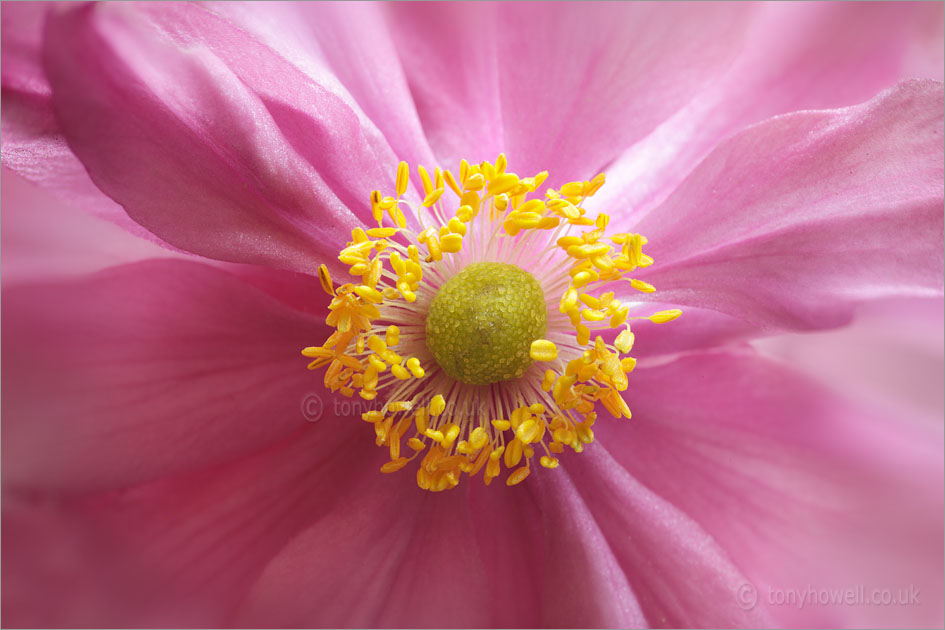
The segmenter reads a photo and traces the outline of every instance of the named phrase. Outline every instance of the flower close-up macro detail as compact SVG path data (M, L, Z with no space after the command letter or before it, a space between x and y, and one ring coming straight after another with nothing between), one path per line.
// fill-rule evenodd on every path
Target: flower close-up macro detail
M2 623L7 627L941 627L943 620L943 454L943 198L943 3L688 3L3 2L0 6L2 217Z

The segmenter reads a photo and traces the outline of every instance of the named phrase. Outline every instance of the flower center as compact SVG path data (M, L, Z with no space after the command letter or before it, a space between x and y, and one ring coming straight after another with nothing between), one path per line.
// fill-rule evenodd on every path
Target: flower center
M432 301L426 320L426 343L439 366L452 378L471 385L485 385L520 377L531 364L530 347L533 342L544 337L547 329L547 310L542 289L533 275L512 264L491 262L470 264L442 286Z
M347 397L359 396L369 407L360 417L373 426L376 444L389 449L391 459L379 468L391 474L416 461L417 484L425 490L440 491L456 487L463 475L477 476L488 486L506 470L508 487L523 482L536 466L553 469L566 449L579 453L594 440L593 427L601 407L616 419L632 417L622 394L637 361L629 356L634 338L629 322L637 318L666 323L682 314L676 309L632 317L629 295L655 292L653 285L630 275L654 263L642 250L647 240L640 234L608 231L608 214L589 215L583 204L604 185L604 174L538 193L549 173L523 177L507 171L505 154L493 163L471 164L462 159L458 172L417 167L420 185L410 188L408 164L400 162L395 176L395 196L372 192L369 203L376 227L353 228L350 241L339 252L338 261L348 268L349 281L335 285L325 264L318 267L322 288L332 297L326 323L336 330L320 345L302 349L311 370L324 368L324 386Z

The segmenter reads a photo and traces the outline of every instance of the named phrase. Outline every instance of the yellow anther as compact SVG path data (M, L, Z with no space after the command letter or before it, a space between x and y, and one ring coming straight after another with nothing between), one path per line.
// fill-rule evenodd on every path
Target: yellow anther
M522 466L514 471L508 478L506 482L507 486L511 487L520 483L526 479L530 473L530 468L526 466Z
M613 270L616 266L613 260L608 255L603 255L599 256L595 256L590 259L592 264L598 269L605 272Z
M584 242L582 238L575 236L566 236L559 238L555 243L560 247L566 250L571 247L581 246Z
M456 253L462 250L463 239L461 235L456 233L444 235L440 240L439 244L442 252L451 253Z
M444 412L445 408L445 399L440 393L434 396L429 405L429 411L432 416L438 416Z
M369 241L368 236L362 227L357 227L352 230L352 236L353 242L357 244Z
M545 373L543 378L541 388L542 386L543 391L550 391L556 377L555 371L548 369Z
M529 419L522 423L516 430L516 437L525 444L528 444L537 441L541 431L541 426L535 420Z
M545 212L546 207L544 202L539 199L533 199L523 203L516 208L516 212L520 212L524 213L529 212L541 215ZM577 242L581 242L579 238Z
M401 161L398 166L396 178L396 189L398 197L404 194L407 189L409 177L409 168L406 162Z
M632 348L634 340L634 334L628 329L624 329L616 338L614 342L615 347L621 352L625 353L629 352Z
M635 368L637 361L634 357L625 357L620 362L622 370L626 373L632 372Z
M410 411L413 407L413 401L395 401L388 404L388 409L395 412Z
M449 220L448 225L449 229L453 232L462 236L466 236L467 229L466 225L459 219L454 217Z
M588 294L581 294L580 299L585 305L593 309L601 309L601 301L597 298Z
M585 345L589 342L590 338L590 329L586 325L582 324L578 324L576 327L577 336L576 337L578 345Z
M547 456L542 456L539 461L542 466L546 468L552 469L557 468L559 464L559 460L555 458Z
M421 366L419 360L415 357L410 357L406 362L406 366L413 376L417 378L421 378L425 375L425 371Z
M390 261L394 271L398 276L402 276L406 272L406 267L405 263L400 255L396 252L392 252L390 255Z
M574 197L581 196L583 192L583 183L579 182L570 182L562 185L559 191L563 196L570 197Z
M610 246L604 243L595 243L591 244L574 245L567 248L568 255L579 259L586 259L607 254L611 250Z
M470 434L470 439L469 441L473 448L480 449L484 447L489 441L489 434L483 427L476 427Z
M646 293L651 293L655 291L655 287L652 285L643 281L636 279L631 279L630 283L633 288L639 291Z
M329 272L326 266L323 264L318 266L318 270L320 283L323 289L328 295L333 296L335 295L335 293Z
M467 205L462 205L456 212L456 218L462 222L467 223L471 221L474 217L474 215L471 207Z
M594 195L605 183L606 179L604 173L600 173L589 181L584 183L583 192L584 195L589 197Z
M523 444L517 437L507 444L504 454L504 462L507 468L511 468L518 465L522 458L523 454Z
M426 407L419 407L415 413L415 425L418 433L424 434L428 427L428 415Z
M508 430L511 426L510 420L502 419L496 419L491 421L491 423L495 429L501 432Z
M399 457L386 463L379 468L382 473L391 473L401 469L411 460L403 457Z
M398 345L399 341L399 336L400 332L399 328L395 325L391 325L386 328L385 338L386 344L389 348Z
M383 301L383 297L381 293L375 289L367 286L357 286L354 290L357 295L370 302L379 303Z
M417 169L420 176L425 195L429 195L434 189L434 187L427 171L422 165L418 165Z
M422 441L416 438L410 438L407 442L408 447L415 451L422 451L426 446Z
M575 425L578 439L583 443L586 444L592 443L594 439L594 434L592 429L584 423L579 423Z
M456 195L460 197L462 196L462 190L452 174L449 170L443 170L443 177L445 182Z
M437 236L431 235L427 239L426 244L430 253L429 260L432 261L438 261L442 259L442 252Z
M427 437L437 442L438 443L442 443L444 439L444 434L440 431L427 428L424 433Z
M607 316L604 312L592 309L582 309L582 316L585 320L592 321L602 321Z
M669 309L671 310L666 310L655 313L647 318L648 319L655 323L665 323L677 319L683 312L679 309Z
M445 446L451 445L455 441L458 436L460 432L460 427L453 423L449 423L443 428L447 429L444 432L444 438L443 442Z
M550 341L542 339L532 341L530 348L530 356L533 360L546 362L555 360L558 356L557 349L554 343Z
M480 190L485 186L486 178L481 174L477 173L468 177L464 183L465 190L470 191L476 191Z
M376 335L372 335L367 341L368 348L374 352L380 354L387 349L385 342Z
M507 194L503 193L495 196L494 201L495 206L498 211L503 212L507 209L509 203L509 199Z
M497 158L494 166L496 174L500 174L504 173L507 166L507 158L504 153L500 153Z
M381 227L377 228L371 228L366 231L367 235L374 238L388 238L396 234L398 230L397 228L387 227Z
M629 306L622 306L614 312L610 320L609 324L611 328L615 328L625 323L628 317L629 311Z
M372 191L370 198L372 213L374 219L379 224L382 222L384 209L380 207L381 199L381 195L379 191Z
M574 287L583 288L588 282L597 280L599 277L594 271L582 270L574 275L572 281Z
M384 421L385 417L381 412L374 410L362 414L362 419L368 422L375 423Z
M378 373L386 371L387 367L386 363L380 360L377 356L372 354L368 358L370 366L372 366Z
M423 200L422 205L426 207L430 207L434 205L440 198L444 192L444 188L437 188L427 195Z
M406 380L410 378L410 374L407 369L400 365L394 365L390 368L392 373L398 380Z

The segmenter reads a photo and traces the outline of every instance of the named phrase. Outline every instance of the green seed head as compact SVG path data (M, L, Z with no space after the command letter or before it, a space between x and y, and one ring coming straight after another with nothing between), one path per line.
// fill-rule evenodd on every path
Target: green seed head
M531 342L544 337L547 325L547 312L543 293L537 280L529 273L512 264L486 262L469 265L442 286L432 301L426 320L426 343L440 367L452 378L467 384L482 385L520 377L532 363L529 353Z

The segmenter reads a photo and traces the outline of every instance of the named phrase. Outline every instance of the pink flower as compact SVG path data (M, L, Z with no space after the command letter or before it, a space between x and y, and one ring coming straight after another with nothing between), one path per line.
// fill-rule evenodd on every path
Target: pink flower
M936 626L942 624L943 424L845 395L757 352L753 338L845 326L860 306L940 304L943 289L942 8L940 4L266 4L114 4L53 6L3 4L3 609L6 626L723 626ZM346 397L329 395L300 363L299 350L331 335L316 266L326 262L337 279L348 272L335 258L358 226L372 226L371 191L394 190L398 162L447 166L493 159L502 152L519 173L550 172L553 186L607 172L608 182L584 207L611 215L609 229L645 234L654 264L637 274L655 293L612 289L642 313L682 307L686 315L674 324L635 323L637 365L624 396L633 420L599 419L594 444L513 488L466 479L448 493L423 493L408 473L378 474L388 457Z

